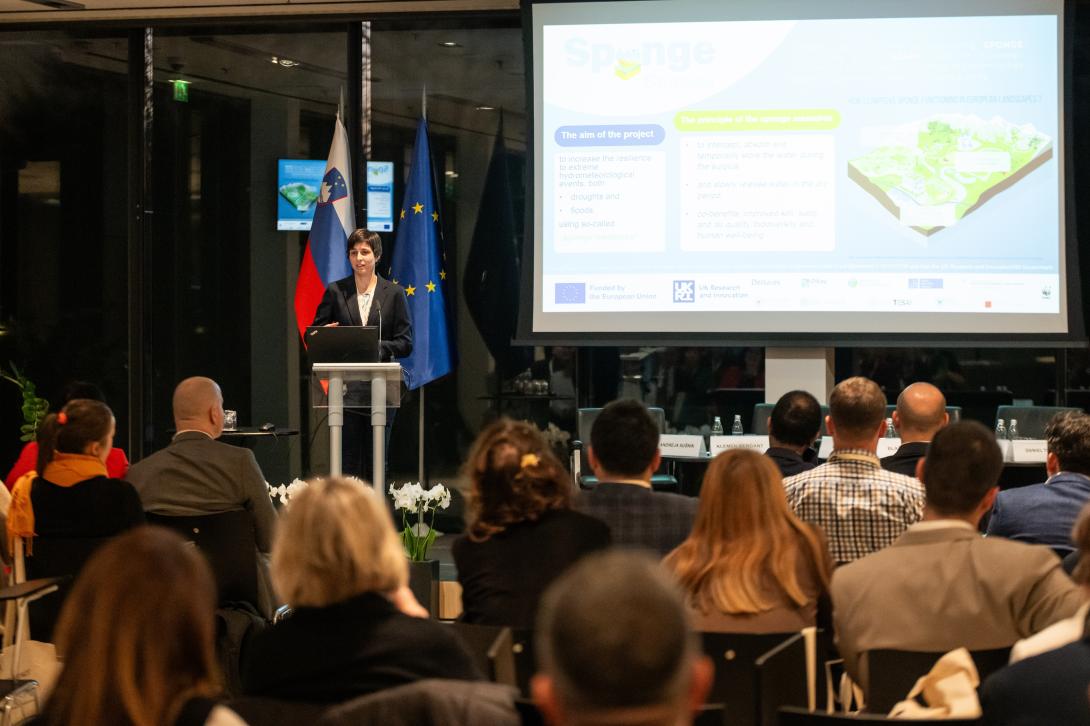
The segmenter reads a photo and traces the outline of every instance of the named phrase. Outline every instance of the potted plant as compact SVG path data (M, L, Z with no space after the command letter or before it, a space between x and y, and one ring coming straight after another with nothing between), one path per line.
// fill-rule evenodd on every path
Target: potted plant
M435 618L438 614L439 604L439 560L427 559L428 552L437 535L433 527L436 511L450 507L451 493L444 485L438 484L427 490L418 483L406 483L400 487L391 487L390 494L393 499L395 510L400 512L402 528L401 535L406 554L409 560L409 585L417 599Z
M23 397L22 410L24 422L20 427L20 440L24 442L34 441L39 423L46 415L49 409L49 404L47 400L37 396L35 384L20 371L13 363L9 363L11 370L7 372L0 367L0 377L19 387Z

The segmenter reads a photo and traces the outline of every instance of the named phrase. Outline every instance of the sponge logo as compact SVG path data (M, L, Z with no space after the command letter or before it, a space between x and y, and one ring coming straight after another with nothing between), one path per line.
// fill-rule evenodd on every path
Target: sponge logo
M616 63L614 72L616 76L622 80L629 80L638 74L642 67L640 62L619 58Z
M613 74L621 80L631 80L645 68L659 68L672 72L682 73L688 70L695 64L712 64L715 58L715 50L711 42L697 42L675 41L671 42L649 41L637 46L618 46L603 42L590 42L584 38L575 37L566 40L564 47L568 66L576 67L588 66L592 74L612 70Z

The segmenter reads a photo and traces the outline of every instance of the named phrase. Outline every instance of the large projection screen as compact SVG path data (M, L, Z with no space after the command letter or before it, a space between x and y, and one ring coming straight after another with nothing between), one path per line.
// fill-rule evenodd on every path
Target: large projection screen
M739 0L639 0L628 2L534 2L527 5L533 117L531 179L533 198L525 278L532 279L533 299L524 337L617 336L638 340L668 335L812 340L816 337L894 336L903 339L1061 339L1083 333L1077 293L1077 262L1066 210L1064 0Z

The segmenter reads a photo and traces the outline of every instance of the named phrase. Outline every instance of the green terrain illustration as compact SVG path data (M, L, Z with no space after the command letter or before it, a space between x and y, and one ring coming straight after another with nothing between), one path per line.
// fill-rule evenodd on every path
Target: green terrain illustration
M302 183L293 183L284 185L279 188L279 193L300 213L306 213L318 198L317 190L313 187Z
M940 115L917 122L917 146L894 145L875 148L865 155L848 162L849 177L874 197L898 218L902 218L902 208L912 204L923 208L953 205L953 224L981 206L998 193L1011 186L1052 157L1052 138L1036 130L1032 124L1017 125L996 117L986 120L970 115ZM912 226L918 232L927 235L940 231L944 226Z

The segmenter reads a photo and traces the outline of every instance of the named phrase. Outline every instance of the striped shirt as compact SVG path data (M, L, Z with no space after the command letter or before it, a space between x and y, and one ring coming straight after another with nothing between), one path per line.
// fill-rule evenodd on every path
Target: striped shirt
M845 449L834 451L826 463L810 470L785 479L784 484L788 503L800 518L823 528L834 561L839 564L847 563L890 545L912 524L921 519L925 502L924 488L917 479L882 469L876 453L864 450Z

